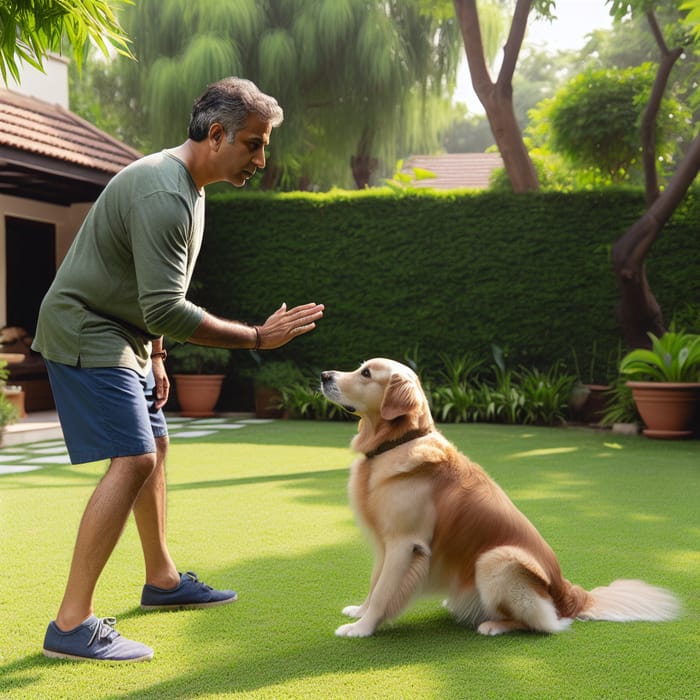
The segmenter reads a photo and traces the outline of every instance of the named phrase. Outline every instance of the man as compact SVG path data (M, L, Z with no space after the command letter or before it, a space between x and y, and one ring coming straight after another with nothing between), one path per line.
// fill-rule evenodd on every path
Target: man
M193 105L187 140L176 148L142 158L116 175L93 205L43 301L33 347L43 354L72 464L107 459L110 466L89 501L80 524L64 597L55 620L49 624L44 641L44 655L60 658L135 661L152 659L153 649L118 635L114 618L97 618L93 610L93 594L99 577L133 509L145 561L145 580L141 602L143 608L163 609L203 607L234 602L236 592L213 590L190 572L180 575L169 553L165 533L165 460L169 438L162 410L169 393L163 335L184 342L229 348L274 349L313 329L323 314L323 305L311 303L289 309L284 304L258 327L216 317L185 299L204 231L204 186L224 180L239 188L263 166L272 128L282 123L283 113L276 101L247 80L228 78L209 86Z

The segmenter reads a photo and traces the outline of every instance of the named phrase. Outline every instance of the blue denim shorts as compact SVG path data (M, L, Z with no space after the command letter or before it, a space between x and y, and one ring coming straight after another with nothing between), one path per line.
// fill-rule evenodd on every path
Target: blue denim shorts
M133 370L124 368L85 368L45 361L58 415L71 462L76 464L120 457L152 453L156 451L155 438L167 436L167 426L162 409L152 413L154 380L151 372L144 378Z

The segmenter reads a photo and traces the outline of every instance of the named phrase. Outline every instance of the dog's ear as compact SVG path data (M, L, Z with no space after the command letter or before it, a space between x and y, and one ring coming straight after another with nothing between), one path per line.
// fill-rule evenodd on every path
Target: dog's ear
M398 374L393 374L385 391L380 411L381 417L386 420L392 420L396 418L410 413L418 408L420 403L417 388L414 382Z

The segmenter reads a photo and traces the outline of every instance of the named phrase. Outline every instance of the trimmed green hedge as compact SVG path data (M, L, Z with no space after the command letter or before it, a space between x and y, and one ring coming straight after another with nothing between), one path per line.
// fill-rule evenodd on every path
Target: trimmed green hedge
M539 193L521 196L498 193L393 193L374 191L319 194L298 193L274 195L239 191L209 197L205 241L195 274L193 298L218 315L259 323L284 301L290 306L309 301L324 302L327 312L316 331L273 353L308 367L352 369L369 357L382 355L398 359L417 354L422 367L440 367L440 352L455 356L472 351L490 362L492 342L507 349L510 363L545 368L562 359L572 368L574 349L586 381L605 379L605 365L619 354L621 336L615 313L617 290L610 262L611 245L644 211L643 193L628 190L584 193ZM699 203L696 191L688 197L652 249L648 259L648 277L667 319L686 304L700 301ZM594 344L596 348L596 376L587 376ZM235 365L246 366L248 353L236 353Z

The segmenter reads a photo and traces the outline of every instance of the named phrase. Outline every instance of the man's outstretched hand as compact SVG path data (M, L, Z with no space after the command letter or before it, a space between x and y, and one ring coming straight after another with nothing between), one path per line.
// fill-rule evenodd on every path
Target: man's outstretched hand
M260 336L259 349L265 350L274 349L282 346L299 336L309 332L316 327L316 322L323 317L324 305L311 302L288 310L285 302L267 319L264 324L257 327Z

